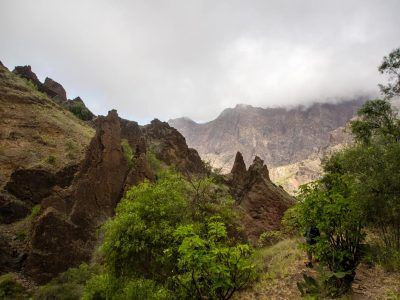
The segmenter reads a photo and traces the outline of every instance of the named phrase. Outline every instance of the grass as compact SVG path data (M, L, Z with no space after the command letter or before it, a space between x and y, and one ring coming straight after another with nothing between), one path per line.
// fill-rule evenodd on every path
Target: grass
M260 270L265 278L276 279L281 279L287 277L295 271L297 262L300 260L304 259L304 253L298 246L299 241L296 239L286 239L272 246L263 248L256 250L256 263L260 268Z
M22 285L20 284L12 274L5 274L1 276L0 277L0 299L25 299L29 298L29 296Z

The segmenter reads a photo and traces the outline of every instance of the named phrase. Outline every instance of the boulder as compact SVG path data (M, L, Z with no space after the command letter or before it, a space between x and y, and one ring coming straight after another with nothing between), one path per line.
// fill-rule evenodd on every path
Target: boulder
M50 78L46 77L46 78L43 84L40 89L41 91L45 93L51 98L57 102L62 103L67 100L66 92L62 85Z

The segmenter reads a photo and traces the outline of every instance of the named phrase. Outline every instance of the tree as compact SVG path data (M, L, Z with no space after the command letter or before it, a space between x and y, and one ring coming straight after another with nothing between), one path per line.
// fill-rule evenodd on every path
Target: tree
M382 62L378 69L382 74L387 74L389 81L387 85L379 85L380 88L385 97L389 99L400 95L400 47L392 51L389 55L384 57Z

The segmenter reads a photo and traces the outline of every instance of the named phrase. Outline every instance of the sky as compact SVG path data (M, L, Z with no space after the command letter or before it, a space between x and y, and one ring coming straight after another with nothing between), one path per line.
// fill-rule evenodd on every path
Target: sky
M114 107L122 117L144 124L155 118L163 120L185 116L200 122L212 120L224 109L240 103L264 107L290 106L318 101L331 101L365 95L377 95L377 84L385 80L376 69L383 57L395 48L400 47L400 0L338 0L334 1L320 0L241 0L171 0L167 1L145 0L63 0L0 0L0 61L12 70L15 65L30 65L41 81L47 76L61 83L70 99L80 96L95 114L105 114Z

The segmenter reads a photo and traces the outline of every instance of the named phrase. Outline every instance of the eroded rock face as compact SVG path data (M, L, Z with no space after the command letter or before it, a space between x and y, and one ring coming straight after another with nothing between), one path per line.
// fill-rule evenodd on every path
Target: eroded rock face
M5 190L9 192L12 195L21 200L34 204L39 204L42 200L50 195L54 186L57 185L61 187L65 187L71 184L71 182L78 168L78 165L68 165L55 174L43 169L19 169L13 172L11 176L11 180L5 185Z
M229 176L228 184L230 187L233 195L243 209L245 216L243 222L246 234L251 241L256 242L261 234L268 230L277 230L280 226L280 222L285 211L294 203L294 199L282 189L273 184L269 178L268 168L260 158L256 156L251 166L246 170L242 155L238 152L235 159L235 163Z
M64 190L57 190L48 198L43 201L43 212L34 224L29 253L26 265L26 272L40 283L45 282L57 274L90 258L93 251L96 239L96 230L107 218L111 217L124 189L124 184L128 171L128 166L121 147L121 134L120 119L115 111L110 111L107 117L101 117L96 120L97 126L97 132L90 145L85 160L70 187Z
M170 127L167 122L162 122L155 118L149 125L144 126L144 133L148 142L152 144L157 158L169 165L175 165L180 172L186 173L186 172L198 174L205 174L206 170L202 161L196 150L192 149L187 146L185 138L174 128Z
M47 94L54 100L55 100L60 103L66 101L67 101L66 91L65 90L62 85L50 78L46 77L45 81L44 82L41 87L41 90Z
M19 75L19 76L31 81L33 83L38 87L39 87L42 85L36 74L33 72L30 65L26 65L28 66L16 66L13 71L13 73Z

